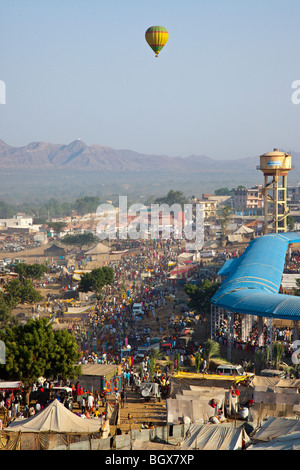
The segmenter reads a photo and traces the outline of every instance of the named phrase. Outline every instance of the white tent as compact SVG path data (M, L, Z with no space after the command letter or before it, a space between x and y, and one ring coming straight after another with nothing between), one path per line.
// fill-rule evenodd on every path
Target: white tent
M181 444L181 449L190 450L241 450L245 447L250 444L250 439L243 426L237 427L233 427L232 424L228 425L225 423L221 424L207 424L201 425L193 424L188 430L184 439Z
M252 437L252 443L247 450L300 450L300 421L296 418L277 418L271 417L264 421L261 426Z
M183 253L181 253L177 258L179 262L192 261L195 259L195 253L185 252Z
M255 231L254 230L244 225L243 225L238 228L238 229L234 231L234 234L238 234L247 235L251 234Z
M300 450L300 432L296 432L291 434L274 439L269 442L265 442L255 443L249 446L247 449L248 450Z
M261 426L256 432L252 438L252 442L268 442L274 439L277 439L291 434L300 433L300 421L295 418L281 418L271 417L264 421Z
M11 422L4 430L6 432L37 433L43 433L53 432L60 433L77 433L81 434L86 433L95 433L99 432L101 425L101 420L92 418L90 419L85 419L78 416L66 408L62 403L56 399L44 409L33 416L29 418L19 418Z
M106 254L110 252L109 247L101 243L99 243L93 247L87 251L86 250L85 255L97 255Z
M9 390L16 389L20 388L21 384L21 382L20 381L10 382L0 381L0 390Z
M266 388L275 390L275 388L286 388L295 389L296 392L300 387L300 380L298 379L284 379L276 377L275 377L254 376L253 380L251 385L256 389L258 389L258 387L264 387Z

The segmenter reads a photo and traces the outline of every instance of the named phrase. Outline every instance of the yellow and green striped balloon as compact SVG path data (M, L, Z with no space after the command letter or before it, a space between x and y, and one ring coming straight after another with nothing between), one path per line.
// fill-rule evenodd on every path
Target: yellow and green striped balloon
M155 53L155 56L158 57L159 52L160 52L167 42L168 40L168 33L167 29L161 26L153 26L148 28L145 34L145 37L148 44L152 49Z

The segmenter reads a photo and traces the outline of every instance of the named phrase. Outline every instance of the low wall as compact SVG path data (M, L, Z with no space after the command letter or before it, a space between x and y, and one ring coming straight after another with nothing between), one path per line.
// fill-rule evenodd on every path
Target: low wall
M103 439L88 440L72 444L69 446L60 446L51 450L105 450L103 451L112 450L131 450L133 442L137 441L148 442L159 440L165 443L176 443L182 440L186 430L184 425L170 425L166 426L162 426L151 429L147 429L133 430L127 434L117 435Z

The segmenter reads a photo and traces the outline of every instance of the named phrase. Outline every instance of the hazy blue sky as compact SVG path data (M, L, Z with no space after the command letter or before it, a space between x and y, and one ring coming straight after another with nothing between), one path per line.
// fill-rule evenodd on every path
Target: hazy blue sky
M206 155L216 159L235 158L259 155L276 147L288 150L300 151L300 105L291 103L292 81L300 79L300 0L105 0L0 0L0 79L6 83L6 104L0 104L0 138L11 145L21 146L33 141L43 141L66 144L79 137L88 144L98 144L120 149L130 149L144 153L166 154L171 156ZM144 32L151 25L163 25L169 30L169 41L157 59L145 40Z

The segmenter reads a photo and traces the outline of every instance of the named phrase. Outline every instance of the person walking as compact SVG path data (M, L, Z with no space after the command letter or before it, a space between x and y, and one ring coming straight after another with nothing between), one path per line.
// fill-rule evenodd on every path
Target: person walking
M121 392L121 408L125 408L126 394L125 390L123 389Z
M94 397L92 393L91 392L88 396L88 404L87 402L88 407L88 411L91 412L93 411L94 403Z

